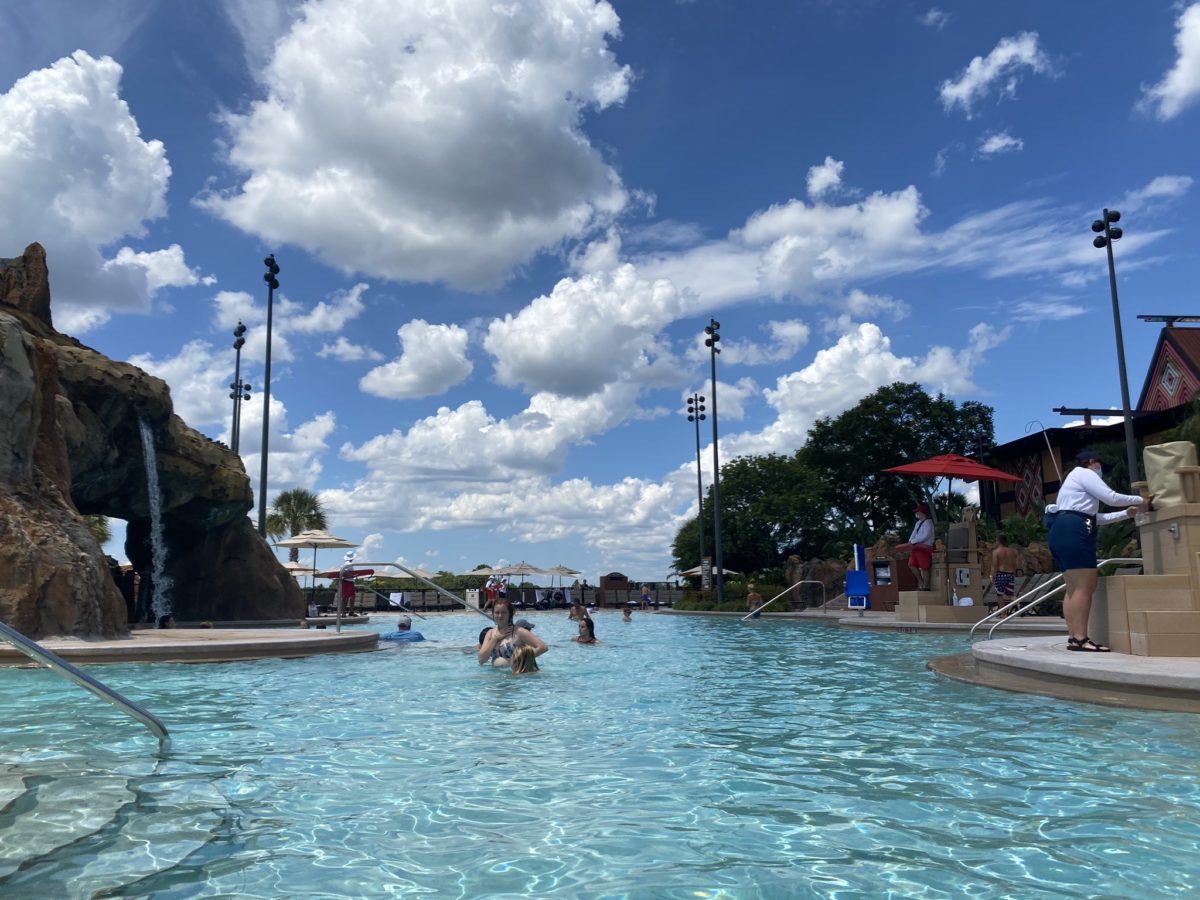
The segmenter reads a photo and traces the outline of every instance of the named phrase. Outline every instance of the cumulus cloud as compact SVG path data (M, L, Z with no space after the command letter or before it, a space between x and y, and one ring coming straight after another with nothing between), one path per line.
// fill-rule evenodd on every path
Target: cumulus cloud
M137 121L120 95L121 66L109 57L94 58L82 50L19 79L0 99L0 117L8 134L22 137L0 143L0 245L18 252L32 239L46 246L56 303L105 308L145 309L156 290L166 286L196 284L200 276L188 267L178 244L163 250L139 251L124 246L108 259L102 249L123 239L144 236L146 223L166 214L166 190L171 170L161 141L142 139ZM93 328L103 317L93 315L89 318Z
M171 389L171 395L176 413L193 427L222 426L228 430L232 413L232 400L228 397L232 371L232 356L230 370L212 364L218 351L207 341L195 340L186 343L176 355L158 358L149 353L132 356L128 362L165 381Z
M970 118L973 104L982 99L998 86L1001 96L1015 97L1016 86L1025 69L1038 74L1052 74L1052 67L1048 57L1039 46L1037 32L1022 32L1016 35L1001 39L986 57L975 56L957 78L944 80L938 90L944 109L950 111L959 106Z
M822 164L810 167L807 176L807 190L809 197L815 200L841 187L844 163L827 156Z
M262 78L266 95L244 115L228 115L229 163L245 176L234 189L206 194L198 203L235 225L273 244L290 243L305 248L333 267L411 281L441 281L471 290L496 284L539 252L606 224L629 200L616 172L589 142L581 127L584 113L622 103L629 90L631 71L617 63L608 42L619 35L618 16L607 2L564 0L502 5L485 0L455 0L429 5L387 3L382 0L307 0L291 30L280 38Z
M792 358L808 342L811 332L810 326L799 320L769 321L764 328L766 340L722 340L720 345L722 362L729 365L759 365L784 361ZM688 355L692 360L705 360L709 359L710 349L703 344L702 332L697 338Z
M317 351L317 355L322 358L330 358L345 362L353 362L366 360L373 361L379 361L384 358L382 354L372 348L352 343L343 336L339 336L332 344L326 343Z
M419 318L402 326L397 333L401 347L400 357L368 372L359 382L360 388L368 394L391 399L406 399L438 395L465 380L473 370L473 363L465 356L469 333L458 325L431 324Z
M285 324L288 330L299 333L320 334L337 333L350 321L358 317L366 309L361 297L368 288L368 284L360 283L345 291L335 291L328 302L323 300L317 303L311 310L286 317Z
M539 296L521 311L490 323L483 347L494 357L497 382L507 386L522 386L530 392L546 392L575 397L584 397L619 379L656 369L661 352L653 336L664 326L682 316L686 307L679 291L667 280L646 280L633 265L625 264L611 272L591 274L561 280L548 295Z
M1140 108L1153 114L1160 120L1166 121L1174 118L1200 98L1200 3L1193 3L1182 11L1177 21L1175 41L1177 57L1173 66L1156 84L1143 89L1143 95L1139 103Z
M657 562L662 554L652 548L667 546L695 505L696 463L692 460L658 478L625 478L613 484L598 484L585 479L553 480L565 460L564 448L628 420L638 386L619 382L583 399L539 393L522 412L506 420L493 417L479 401L439 410L437 414L357 446L343 446L342 457L365 465L368 473L354 486L321 493L327 508L340 521L366 529L402 525L404 531L483 526L521 541L545 541L576 535L601 556L630 565L643 547L646 563ZM762 390L750 378L718 385L722 422L741 422L749 403L766 404L776 418L761 429L722 433L722 459L751 453L790 452L802 444L816 417L840 413L877 388L897 380L919 380L932 391L974 391L970 378L988 353L1009 335L983 323L970 330L961 348L933 347L923 356L898 356L879 327L863 323L840 337L834 345L818 352L810 364L779 380L774 389ZM711 480L711 447L703 447L700 462Z
M1024 149L1024 141L1020 138L1011 136L1006 130L1001 132L988 134L981 137L976 152L978 156L986 158L1005 153L1018 152Z

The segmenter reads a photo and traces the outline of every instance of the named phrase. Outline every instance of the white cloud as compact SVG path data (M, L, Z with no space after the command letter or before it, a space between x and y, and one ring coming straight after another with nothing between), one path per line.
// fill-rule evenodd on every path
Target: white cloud
M391 399L406 399L438 395L465 380L473 370L473 364L466 356L468 332L458 325L431 324L419 318L402 326L397 333L401 347L401 357L369 371L359 382L360 388L366 393Z
M32 239L45 245L54 281L54 301L82 308L145 309L154 292L163 286L195 283L196 274L187 268L180 247L140 252L124 246L115 258L106 260L101 249L119 240L144 235L146 223L166 214L166 188L171 171L162 142L142 139L137 122L120 94L121 66L107 56L97 59L80 50L47 68L28 73L0 97L0 118L12 139L0 143L0 245L17 253Z
M233 354L230 348L228 369L212 364L218 352L210 343L195 339L184 345L176 355L159 359L148 353L136 355L127 361L164 381L170 386L175 412L188 424L196 428L218 425L228 432L232 411L229 383L233 381Z
M285 326L290 332L327 334L340 332L346 323L358 317L365 308L361 295L368 289L368 285L360 282L347 291L335 291L331 296L330 302L321 301L310 311L293 315L286 319Z
M923 25L941 31L951 19L952 15L940 9L933 7L917 19Z
M944 80L939 88L939 94L944 108L949 111L959 106L970 118L973 104L987 95L999 81L1001 96L1015 96L1016 86L1023 69L1029 69L1038 74L1053 74L1049 59L1039 46L1037 32L1022 32L1016 35L1001 39L986 57L975 56L956 80Z
M765 327L766 342L760 340L728 341L723 339L720 345L722 363L729 365L758 365L784 361L792 358L809 339L811 331L810 326L799 320L769 321ZM708 360L711 351L703 343L704 334L700 333L687 355L694 360Z
M201 277L198 272L187 266L182 248L177 244L172 244L168 248L156 251L144 252L137 252L128 247L122 247L114 257L104 263L103 268L106 271L121 267L144 270L147 285L152 294L162 287L181 287L199 284L203 279L205 283L213 283L214 279L210 276Z
M810 198L815 200L841 187L844 163L827 156L822 164L810 167L807 176L807 191Z
M977 150L977 155L985 158L1000 154L1012 152L1018 152L1024 150L1024 142L1021 138L1013 137L1006 131L988 134L981 137Z
M656 480L627 478L608 486L580 478L554 483L568 446L612 429L629 418L639 387L621 381L583 399L539 393L522 412L504 421L493 418L478 400L415 422L407 432L399 430L341 450L344 458L366 465L368 474L351 488L322 492L329 513L352 526L395 528L398 521L406 532L480 525L522 541L546 541L576 535L601 555L626 567L637 564L639 548L644 548L647 565L662 558L656 548L668 545L697 500L694 460ZM889 340L876 325L862 324L819 353L810 365L778 381L776 390L761 390L750 378L718 385L720 419L724 424L742 420L748 404L764 399L776 412L776 420L757 432L722 431L721 450L724 461L746 453L791 452L801 444L815 418L843 411L877 388L897 380L921 380L931 390L972 391L971 374L1008 333L981 324L969 331L964 348L932 347L924 357L901 357L892 353ZM711 446L702 448L701 463L711 480Z
M325 344L317 351L317 355L322 358L332 358L344 362L353 362L366 360L373 361L379 361L384 358L382 354L372 348L351 343L344 336L340 336L331 344Z
M71 304L60 304L55 300L53 314L55 328L61 333L77 337L104 326L111 318L111 313L106 309L91 307L84 307Z
M1200 3L1194 3L1183 10L1178 19L1175 46L1178 55L1172 68L1154 85L1143 89L1143 95L1139 103L1140 108L1151 112L1162 121L1173 119L1200 97Z
M1181 175L1163 175L1155 178L1141 188L1128 192L1121 201L1119 209L1130 212L1146 205L1148 201L1162 199L1170 199L1182 196L1190 189L1194 182L1193 177Z
M1013 309L1012 318L1018 321L1029 322L1062 321L1082 315L1087 312L1087 308L1060 298L1044 298L1046 299L1021 301Z
M535 254L605 224L629 202L619 177L581 131L584 112L621 103L630 89L631 71L617 64L608 43L619 34L619 20L609 3L568 0L502 5L486 0L455 0L427 6L364 0L307 0L291 31L280 38L262 78L267 94L244 115L229 115L230 163L246 176L234 190L201 197L202 206L272 244L290 243L305 248L332 266L409 281L443 281L465 289L494 285Z
M485 349L494 357L497 382L507 386L521 385L530 392L547 392L576 397L586 396L617 380L652 375L663 362L661 348L653 338L660 329L684 314L684 300L674 286L665 280L646 280L628 263L611 272L591 274L561 280L548 295L539 296L520 312L492 321L484 341Z

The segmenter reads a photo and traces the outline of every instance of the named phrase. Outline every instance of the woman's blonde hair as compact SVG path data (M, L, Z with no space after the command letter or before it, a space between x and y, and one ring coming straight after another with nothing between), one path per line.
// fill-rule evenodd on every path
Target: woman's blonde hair
M533 647L523 645L516 648L513 654L512 661L512 673L515 675L538 672L539 668L536 661L536 654Z

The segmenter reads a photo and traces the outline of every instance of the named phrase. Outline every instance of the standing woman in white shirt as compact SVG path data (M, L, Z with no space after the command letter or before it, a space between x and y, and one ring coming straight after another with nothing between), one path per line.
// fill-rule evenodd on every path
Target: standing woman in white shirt
M1110 648L1097 644L1087 636L1092 598L1097 585L1096 546L1098 523L1106 523L1134 517L1145 500L1139 496L1119 494L1108 487L1101 478L1102 463L1094 451L1084 451L1075 456L1076 465L1063 481L1056 498L1057 510L1049 534L1049 544L1056 567L1065 574L1066 591L1063 608L1068 631L1068 649L1073 651L1109 652ZM1097 514L1101 502L1111 506L1125 506L1120 512Z

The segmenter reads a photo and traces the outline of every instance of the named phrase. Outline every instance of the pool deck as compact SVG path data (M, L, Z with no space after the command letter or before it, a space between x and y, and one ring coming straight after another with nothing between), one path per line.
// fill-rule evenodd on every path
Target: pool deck
M1055 637L1011 636L975 643L969 653L932 659L927 665L932 671L952 679L994 688L1108 705L1200 714L1200 658L1135 656L1121 653L1068 652L1065 635Z
M250 660L269 658L296 658L322 654L372 651L378 649L377 633L373 631L345 631L338 633L332 627L323 630L288 628L188 628L133 630L128 636L112 639L83 639L68 637L53 637L40 640L40 644L70 662L77 664L164 662L199 663ZM33 666L37 664L24 654L5 643L0 643L0 666Z

